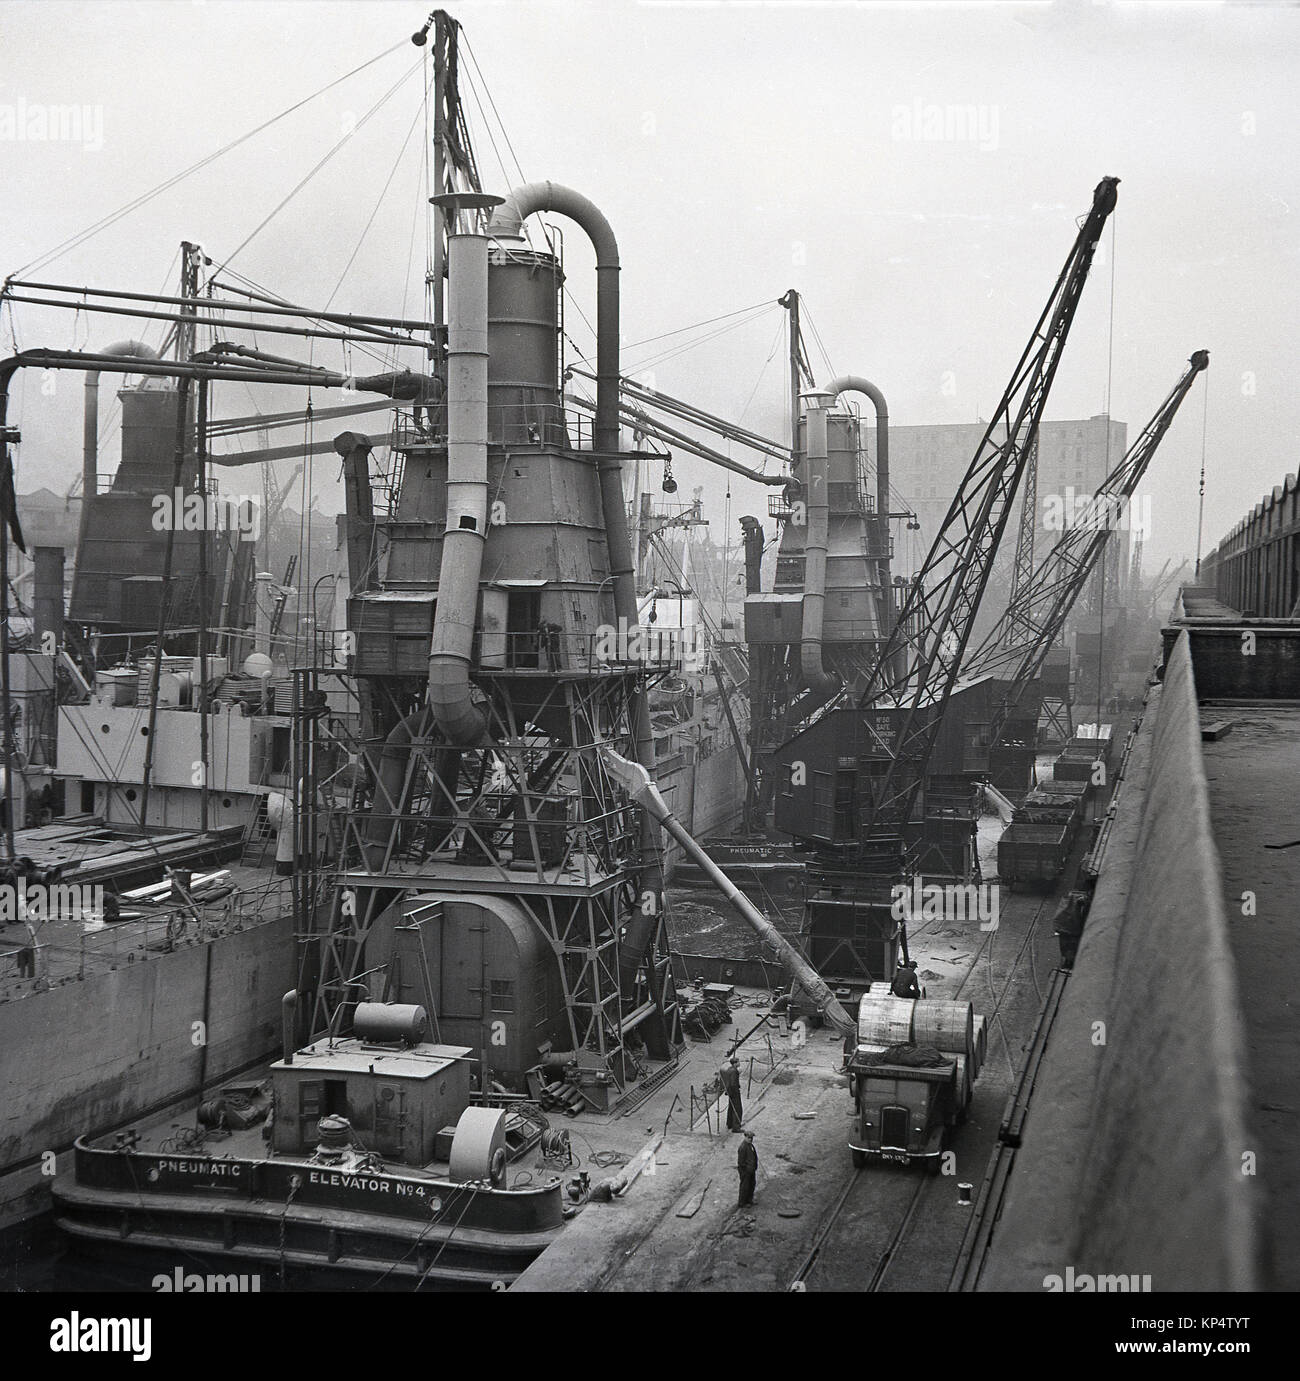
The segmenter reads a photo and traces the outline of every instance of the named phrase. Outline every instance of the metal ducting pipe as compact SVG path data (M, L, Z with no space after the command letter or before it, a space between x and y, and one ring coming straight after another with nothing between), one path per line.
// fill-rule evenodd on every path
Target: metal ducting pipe
M481 233L456 232L448 237L448 331L447 444L448 460L446 519L428 671L428 702L437 723L450 745L481 746L489 741L484 717L471 701L470 667L488 510L487 442L487 312L488 238Z
M834 395L827 391L815 390L804 395L805 411L805 441L806 545L800 657L804 685L816 693L828 692L836 684L823 667L822 646L829 519L828 498L828 414Z
M281 1005L282 1039L282 1059L285 1064L292 1064L296 1046L298 1003L298 991L294 989L282 994Z
M387 735L379 752L377 763L370 762L377 782L371 811L362 829L367 857L367 866L378 871L385 865L388 841L394 834L397 822L393 817L400 816L404 803L407 769L410 761L412 741L423 714L418 711L401 720Z
M803 989L825 1019L843 1036L856 1031L856 1024L815 969L746 898L673 815L665 800L643 767L628 761L606 747L602 752L609 770L639 805L662 825L728 900L736 911L775 952L791 979Z
M347 553L349 596L374 587L375 522L372 492L369 477L369 462L372 446L368 437L346 430L334 439L333 448L341 456L345 489L345 506L344 527Z
M523 219L535 213L549 210L569 217L586 232L595 250L597 278L597 320L596 403L593 434L616 615L631 630L638 622L634 559L625 509L620 459L619 362L620 339L619 258L617 240L605 216L588 198L567 187L547 181L527 184L513 190L492 215L487 234L499 240L521 240ZM662 862L657 826L647 813L644 817L642 891L654 894L653 911L633 910L623 945L622 978L629 982L654 937L663 889ZM647 698L642 687L631 707L637 759L651 776L655 768L655 752Z
M890 560L888 556L890 499L889 464L889 423L887 403L879 388L862 376L844 375L832 380L825 388L837 398L847 392L861 393L872 402L876 417L877 512L886 555L880 560L881 594L881 636L886 639L892 633L893 617L893 597Z
M33 628L37 650L44 651L46 633L51 634L54 648L63 648L65 615L64 592L65 553L63 547L37 546L34 550Z
M858 392L867 397L873 405L876 417L877 459L877 512L880 517L887 520L890 509L889 486L889 450L888 411L886 401L878 387L860 376L847 375L836 378L826 386L826 391L836 397L848 392Z

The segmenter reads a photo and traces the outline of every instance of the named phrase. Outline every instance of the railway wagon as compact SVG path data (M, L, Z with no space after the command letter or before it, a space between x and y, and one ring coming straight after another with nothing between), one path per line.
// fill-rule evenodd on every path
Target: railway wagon
M1000 879L1010 887L1020 884L1047 887L1055 883L1063 872L1073 839L1075 827L1061 821L1036 823L1014 822L1006 829L998 843L998 869Z

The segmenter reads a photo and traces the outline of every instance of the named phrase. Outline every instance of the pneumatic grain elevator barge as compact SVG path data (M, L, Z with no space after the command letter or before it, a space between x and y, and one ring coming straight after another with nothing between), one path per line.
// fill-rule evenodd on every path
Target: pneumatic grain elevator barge
M474 1051L478 1087L528 1092L539 1069L564 1067L591 1106L609 1106L659 1062L673 1061L682 1041L664 923L660 834L609 777L600 750L605 747L654 769L646 689L679 664L681 648L644 639L639 632L618 452L618 262L615 238L600 211L569 189L539 182L501 199L462 193L436 199L454 224L448 247L448 327L445 365L400 441L384 484L372 483L364 438L339 437L347 481L350 582L346 672L320 661L301 675L301 915L308 931L319 908L328 918L313 944L312 1035L352 1004L367 976L387 965L387 999L428 1005L441 1037ZM582 430L564 414L560 384L561 263L523 243L521 222L542 209L575 219L594 241L598 276L598 397L594 429ZM337 681L354 685L364 741L343 745L335 717L317 712Z

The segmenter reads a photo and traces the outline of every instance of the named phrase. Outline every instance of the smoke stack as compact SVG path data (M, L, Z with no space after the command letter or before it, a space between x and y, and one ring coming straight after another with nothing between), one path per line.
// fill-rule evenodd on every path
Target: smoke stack
M62 647L65 610L64 601L64 577L65 553L62 547L41 546L34 549L34 630L37 650L42 652L50 645L56 650ZM45 634L53 634L52 642L46 638Z

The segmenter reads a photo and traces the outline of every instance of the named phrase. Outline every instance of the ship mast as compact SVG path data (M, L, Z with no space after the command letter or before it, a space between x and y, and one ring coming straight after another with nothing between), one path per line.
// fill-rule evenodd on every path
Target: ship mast
M0 711L3 715L4 794L4 836L8 862L12 864L16 858L13 817L13 773L15 761L10 678L9 603L9 542L11 531L20 550L26 551L19 523L9 442L19 440L18 430L4 425L4 405L0 401Z
M147 832L149 807L156 738L158 702L164 641L170 613L176 521L167 525L162 576L159 594L158 626L149 686L147 731L141 787L140 824L142 833ZM178 380L175 453L172 480L172 498L182 488L189 440L187 424L191 377L187 373ZM203 254L197 245L183 241L181 250L182 270L182 298L191 304L197 297L199 264ZM189 363L194 352L196 311L192 304L182 307L177 321L176 356L178 363Z
M422 29L411 36L415 46L426 46L431 28L434 36L432 56L434 67L434 124L432 140L432 202L435 220L431 264L426 280L431 318L437 327L445 326L445 293L449 227L447 211L435 199L461 191L483 192L459 93L459 24L442 9L432 12Z

